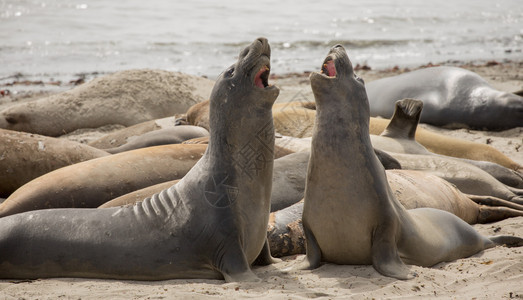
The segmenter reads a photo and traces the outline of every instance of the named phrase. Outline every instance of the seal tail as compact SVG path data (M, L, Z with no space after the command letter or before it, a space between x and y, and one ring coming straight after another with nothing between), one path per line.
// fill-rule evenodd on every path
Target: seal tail
M407 98L407 99L398 100L395 104L395 110L393 115L389 124L381 135L384 136L394 138L403 138L414 139L417 127L419 123L420 118L423 107L423 102L419 100Z

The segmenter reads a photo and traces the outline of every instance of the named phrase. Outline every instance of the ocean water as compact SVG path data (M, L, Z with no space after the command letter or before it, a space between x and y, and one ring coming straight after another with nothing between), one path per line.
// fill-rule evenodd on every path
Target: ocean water
M450 61L523 60L523 2L519 0L441 0L437 1L405 0L330 1L280 0L257 1L241 0L223 1L131 0L122 1L94 0L0 0L0 85L20 79L49 81L74 79L79 76L94 76L132 68L155 68L207 76L213 79L235 60L240 49L259 36L267 37L272 47L272 73L279 74L317 70L331 46L339 43L345 46L354 64L365 64L376 69L397 66L405 67Z

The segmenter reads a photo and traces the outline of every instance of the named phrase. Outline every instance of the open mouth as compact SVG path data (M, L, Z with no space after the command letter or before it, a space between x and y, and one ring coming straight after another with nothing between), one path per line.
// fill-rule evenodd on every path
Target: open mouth
M262 67L255 76L254 81L255 86L259 88L265 88L269 86L268 81L269 76L270 74L270 70L269 66L266 65Z
M329 77L336 77L336 69L335 64L333 58L329 56L329 57L326 58L322 66L321 73Z

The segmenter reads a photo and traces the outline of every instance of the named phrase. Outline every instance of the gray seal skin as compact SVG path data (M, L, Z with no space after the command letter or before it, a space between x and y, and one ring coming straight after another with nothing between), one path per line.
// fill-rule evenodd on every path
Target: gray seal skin
M450 158L433 155L411 154L394 153L390 152L391 156L398 160L402 167L402 169L423 171L437 176L455 185L461 192L473 195L490 196L513 202L519 204L523 204L523 190L510 187L505 185L486 172L473 165Z
M77 163L109 155L107 152L77 142L21 132L0 129L0 197L7 197L23 185L32 180L40 176L57 169Z
M4 203L0 204L0 217L33 210L52 208L94 208L114 198L132 191L162 182L182 178L192 168L205 152L206 145L164 145L129 151L82 162L52 171L34 179L23 185L10 195Z
M170 144L178 144L190 139L209 136L209 132L205 129L201 127L188 125L181 125L171 128L165 128L145 133L141 135L137 136L120 146L106 149L102 149L105 151L112 154L119 153L136 149L154 146Z
M165 118L157 119L144 122L133 125L116 131L105 135L95 140L89 142L88 145L99 149L103 149L112 148L120 146L124 144L132 137L136 137L149 132L166 128L170 128L174 127L174 117L167 117Z
M223 278L227 281L259 280L250 267L257 257L259 263L271 263L266 240L266 231L269 215L274 137L271 108L279 93L279 88L267 85L270 63L270 48L266 39L259 38L241 52L238 61L218 78L211 95L211 140L204 156L179 183L131 207L98 209L66 209L44 210L18 214L0 219L0 277L8 278L81 277L140 280L162 280L180 278Z
M305 260L298 267L302 269L313 269L318 267L322 261L340 264L372 264L377 271L384 275L400 279L412 279L415 275L405 264L414 264L427 267L442 262L469 256L500 243L523 245L523 239L512 237L487 238L479 234L468 224L451 213L431 208L420 208L407 211L397 200L387 182L385 171L373 151L369 135L369 106L363 81L355 75L350 61L343 47L339 45L332 48L324 62L323 73L312 73L310 79L317 106L317 111L305 191L303 217L303 226L307 243ZM332 120L337 120L334 127Z
M413 209L423 207L437 208L452 213L469 224L486 223L494 222L513 217L523 216L523 206L500 200L494 201L486 205L479 204L468 195L462 193L449 183L440 178L433 175L417 171L405 170L386 170L387 180L397 200L407 209ZM302 225L303 200L284 209L271 213L268 229L268 238L272 256L279 257L288 255L305 254L305 238Z
M500 130L523 126L523 97L517 95L496 90L477 74L461 68L444 66L422 69L387 78L372 81L367 84L367 90L371 112L371 116L381 116L387 118L392 116L395 101L406 98L413 98L423 100L424 108L421 118L421 122L439 126L444 126L457 128L466 127L479 129Z
M207 79L190 75L159 70L127 70L94 79L71 90L33 101L12 106L0 111L0 128L40 134L48 136L59 136L83 128L96 128L111 124L116 124L128 126L154 119L168 116L186 111L190 106L207 98L213 82Z
M396 101L394 113L389 124L379 136L371 135L371 140L374 147L385 151L398 153L432 155L451 158L452 157L439 155L431 152L415 140L415 136L419 121L423 108L423 102L415 99L404 99ZM495 163L486 161L482 161L460 158L453 158L453 159L471 164L490 174L499 181L504 184L517 189L523 188L523 174Z
M305 184L305 180L310 153L310 151L293 153L274 160L272 181L271 204L271 213L290 206L303 199ZM113 199L99 206L100 208L120 206L135 203L153 195L170 186L174 185L178 180L174 180L161 183L131 192ZM400 165L396 160L384 152L375 151L385 169L399 169Z

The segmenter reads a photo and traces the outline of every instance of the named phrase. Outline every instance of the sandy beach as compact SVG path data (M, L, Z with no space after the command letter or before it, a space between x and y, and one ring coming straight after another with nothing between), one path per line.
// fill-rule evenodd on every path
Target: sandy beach
M470 257L447 263L441 263L431 268L411 266L420 275L413 280L403 281L382 276L370 266L345 266L326 264L313 271L283 271L303 260L303 255L286 257L280 262L269 266L252 268L261 279L260 283L226 283L221 280L173 280L152 282L63 278L28 280L0 280L0 299L181 299L228 298L305 299L309 298L332 299L384 299L399 298L403 299L422 298L449 299L523 299L523 248L495 247ZM489 144L523 165L523 127L498 132L463 129L451 130L422 124L423 127L446 135ZM460 65L478 73L498 89L510 92L523 91L523 62L490 62L478 64ZM282 76L272 75L271 83L280 87L281 93L277 101L313 101L307 74L300 73ZM475 229L486 235L512 235L523 237L523 216L489 224L474 225ZM396 75L407 70L399 68L383 70L366 70L360 67L357 73L367 82L383 77ZM43 93L33 92L0 97L0 109L16 103L40 97ZM115 128L102 130L83 130L61 137L84 142L90 141Z

